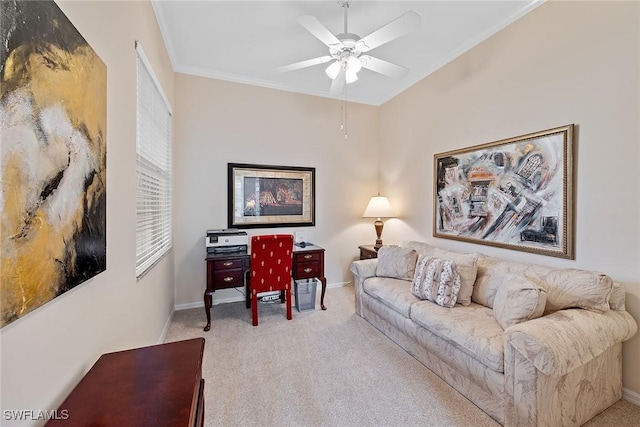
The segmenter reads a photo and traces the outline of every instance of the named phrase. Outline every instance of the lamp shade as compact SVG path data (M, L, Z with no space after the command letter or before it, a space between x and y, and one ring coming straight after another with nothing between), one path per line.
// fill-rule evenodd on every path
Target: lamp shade
M367 206L363 215L363 218L390 218L395 216L392 208L386 196L372 196Z

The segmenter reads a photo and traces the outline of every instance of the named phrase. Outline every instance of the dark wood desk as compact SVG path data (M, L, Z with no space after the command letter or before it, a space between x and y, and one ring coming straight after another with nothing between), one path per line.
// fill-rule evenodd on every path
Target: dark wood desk
M246 252L241 252L230 254L208 254L205 260L207 272L206 287L204 294L204 303L207 321L204 331L210 331L212 299L216 290L244 286L246 307L250 308L251 301L249 273L250 269L250 254ZM293 255L292 274L294 280L317 278L321 281L322 287L320 304L322 310L326 310L324 303L324 298L326 290L326 279L324 269L324 255L325 249L316 245L308 245L304 248L294 245Z
M66 414L67 418L51 420L45 425L50 426L97 426L106 427L141 426L193 427L204 425L204 380L202 376L202 362L205 340L201 338L188 340L117 352L102 355L62 404L56 413Z

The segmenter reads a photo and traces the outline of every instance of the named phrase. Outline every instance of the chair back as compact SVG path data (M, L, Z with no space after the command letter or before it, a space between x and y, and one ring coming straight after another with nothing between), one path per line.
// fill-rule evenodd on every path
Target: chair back
M277 234L271 235L252 236L251 243L251 276L250 280L252 292L265 292L279 290L287 290L291 288L292 272L293 244L293 236L289 234Z

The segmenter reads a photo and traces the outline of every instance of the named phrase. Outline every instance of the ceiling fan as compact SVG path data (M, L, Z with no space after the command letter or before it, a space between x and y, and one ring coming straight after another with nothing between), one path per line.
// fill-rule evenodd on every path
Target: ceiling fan
M326 69L326 73L332 80L330 91L331 95L339 95L343 90L345 85L357 81L360 68L365 68L383 75L395 78L402 78L408 73L409 69L372 56L363 54L395 39L405 34L420 25L421 17L413 11L409 11L363 38L348 32L348 16L349 2L341 2L344 9L344 32L334 36L315 16L307 15L298 16L297 20L300 24L329 48L329 55L319 57L283 66L275 70L279 72L288 72L333 61Z

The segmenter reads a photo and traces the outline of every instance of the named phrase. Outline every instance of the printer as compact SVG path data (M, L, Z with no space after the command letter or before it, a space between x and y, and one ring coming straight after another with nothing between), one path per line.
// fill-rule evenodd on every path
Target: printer
M247 252L249 241L247 233L236 229L212 229L206 231L205 246L208 254L226 254Z

